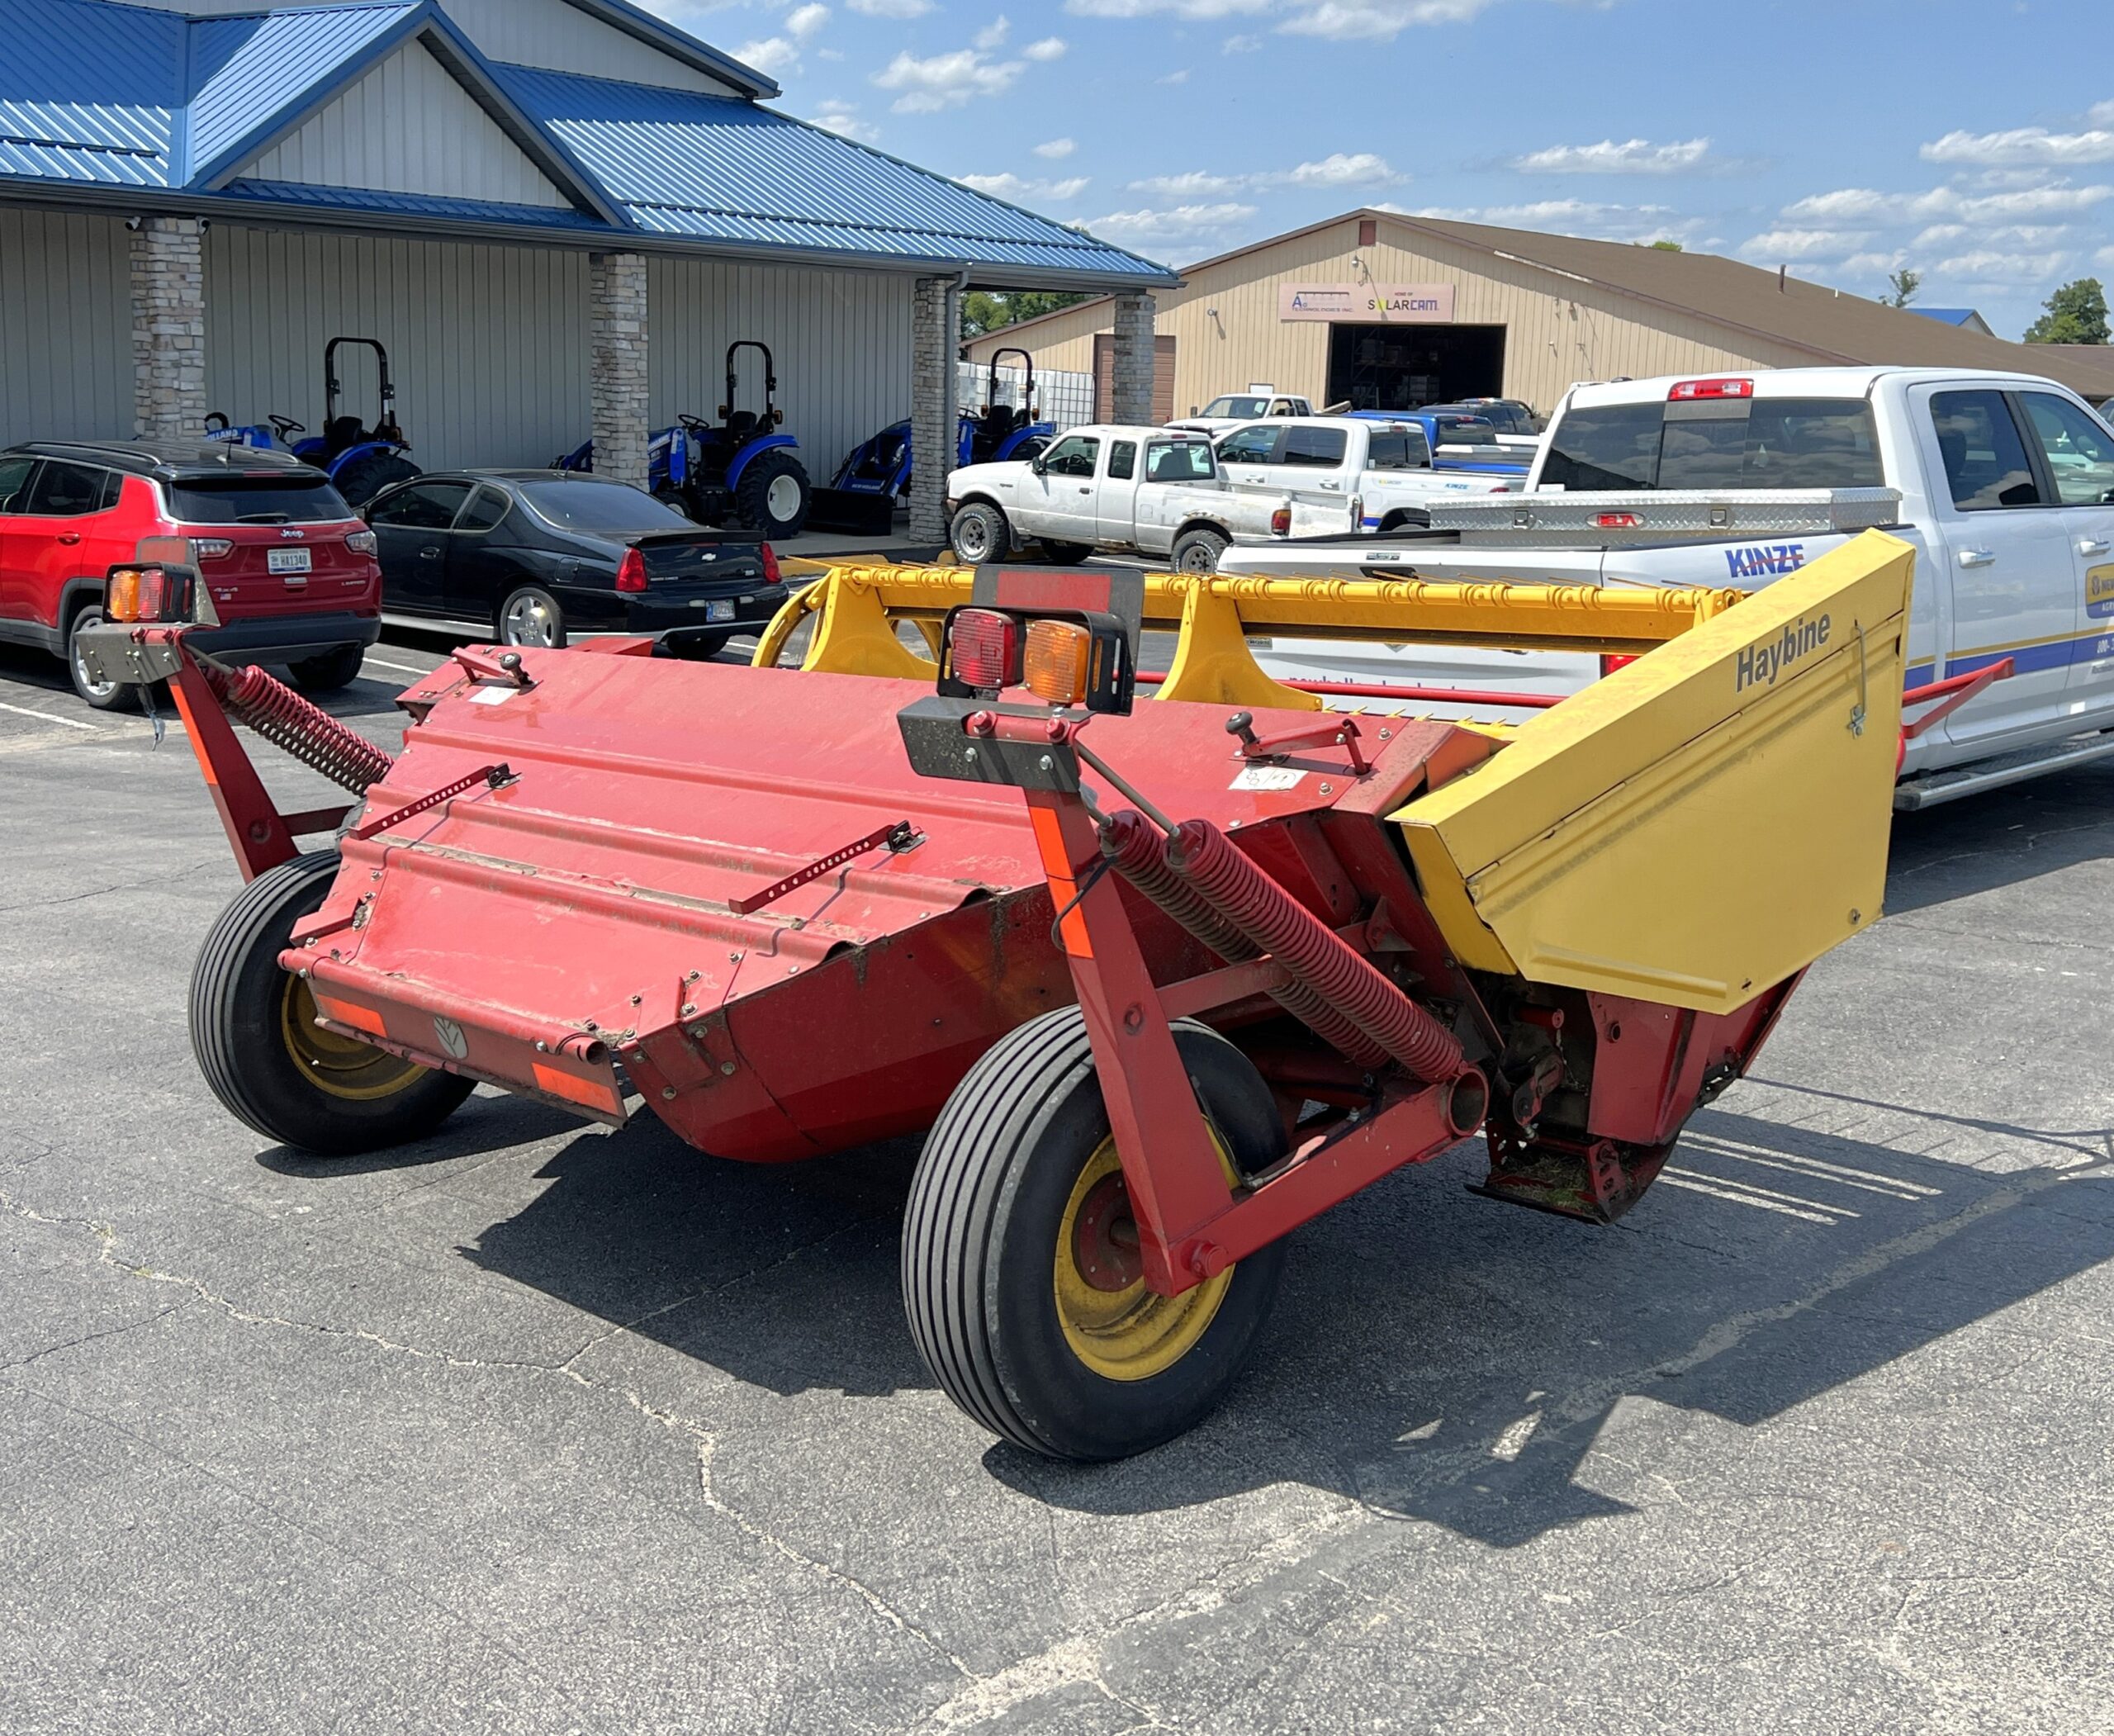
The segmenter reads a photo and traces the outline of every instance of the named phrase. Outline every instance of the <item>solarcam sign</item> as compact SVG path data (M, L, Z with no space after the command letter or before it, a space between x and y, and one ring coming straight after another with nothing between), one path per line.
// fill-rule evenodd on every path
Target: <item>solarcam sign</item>
M1281 320L1371 323L1451 323L1454 320L1455 292L1453 286L1363 284L1286 284L1280 285Z

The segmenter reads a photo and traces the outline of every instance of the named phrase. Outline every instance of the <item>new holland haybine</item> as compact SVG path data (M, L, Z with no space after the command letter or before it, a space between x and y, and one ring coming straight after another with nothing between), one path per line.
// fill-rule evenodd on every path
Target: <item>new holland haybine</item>
M942 1388L988 1429L1036 1453L1090 1460L1135 1454L1191 1426L1228 1390L1269 1308L1290 1231L1383 1176L1484 1134L1490 1197L1607 1223L1636 1205L1692 1114L1749 1067L1808 965L1879 914L1898 748L1912 551L1875 532L1760 592L1251 580L1041 569L839 569L795 600L747 667L680 661L647 640L548 650L466 647L401 695L410 724L393 759L256 669L223 667L186 643L201 593L181 560L119 573L88 652L119 679L168 681L249 884L205 942L190 1009L200 1065L224 1104L263 1136L320 1154L358 1152L428 1134L482 1080L619 1126L642 1105L697 1149L723 1160L783 1162L927 1130L903 1224L903 1279L911 1333ZM1304 634L1598 650L1621 667L1515 727L1402 715L1409 695L1347 713L1263 675L1248 640ZM231 719L346 786L349 806L288 816L268 795ZM1164 674L1139 668L1143 632L1178 635ZM802 626L803 667L776 667Z

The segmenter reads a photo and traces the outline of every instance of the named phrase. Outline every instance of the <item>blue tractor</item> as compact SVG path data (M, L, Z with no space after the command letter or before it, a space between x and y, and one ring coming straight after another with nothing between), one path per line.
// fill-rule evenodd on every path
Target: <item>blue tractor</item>
M396 418L396 393L386 348L377 339L339 336L329 340L325 351L325 417L323 434L305 439L306 426L287 417L271 414L264 425L234 425L225 413L214 412L206 420L206 438L268 450L287 451L325 472L348 504L359 506L386 487L422 473L404 454L411 449ZM348 344L372 349L378 368L379 413L371 428L358 415L340 415L342 388L337 366L338 350Z
M1026 350L1010 347L993 353L987 369L984 408L960 414L954 468L980 462L1034 458L1056 433L1054 423L1036 421L1034 409L1034 363ZM817 522L828 529L884 535L889 530L895 503L907 496L911 484L913 456L911 421L893 423L853 449L844 460L830 488L817 491ZM998 402L997 373L1001 357L1020 356L1025 366L1025 384L1017 409Z
M679 416L676 425L652 433L648 445L648 488L656 497L701 524L742 525L776 540L796 535L807 521L813 491L794 437L778 432L784 415L775 405L775 366L769 347L754 339L730 344L726 354L726 401L719 406L717 425L690 415ZM761 353L765 395L761 410L737 410L739 353L747 349ZM553 467L577 472L594 470L592 440L556 460Z

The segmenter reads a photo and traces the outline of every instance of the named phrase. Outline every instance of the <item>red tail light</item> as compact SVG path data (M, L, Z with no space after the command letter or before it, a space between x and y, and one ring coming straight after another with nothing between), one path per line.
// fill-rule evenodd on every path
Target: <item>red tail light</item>
M950 670L955 679L973 688L993 690L1018 683L1021 676L1021 650L1018 624L1010 616L993 610L965 608L955 611L949 635Z
M1645 522L1641 514L1628 511L1610 511L1596 515L1592 521L1595 527L1603 529L1634 529L1642 528Z
M1749 399L1753 396L1753 381L1749 377L1718 377L1676 382L1668 393L1668 401L1685 401L1719 399Z
M778 559L771 545L766 541L760 545L760 556L764 577L767 585L776 586L782 582L782 576Z
M1277 535L1289 535L1292 526L1292 513L1289 506L1281 506L1274 510L1272 515L1270 526L1272 534Z
M1603 653L1600 658L1600 674L1604 677L1637 661L1637 654L1619 654Z
M619 567L615 582L616 591L628 593L644 593L649 587L643 556L637 548L627 550Z

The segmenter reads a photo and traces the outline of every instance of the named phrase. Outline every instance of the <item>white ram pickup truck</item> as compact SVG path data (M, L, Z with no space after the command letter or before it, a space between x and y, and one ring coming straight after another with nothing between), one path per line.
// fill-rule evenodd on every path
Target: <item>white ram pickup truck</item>
M1426 524L1434 500L1504 493L1523 486L1528 469L1524 454L1492 447L1487 458L1452 455L1435 463L1426 429L1414 420L1384 420L1365 415L1288 418L1246 425L1222 435L1216 443L1220 466L1230 488L1286 496L1292 501L1293 537L1372 532L1386 533Z
M1168 556L1179 571L1213 572L1220 554L1236 538L1289 534L1294 519L1287 496L1228 487L1206 435L1154 426L1096 425L1070 429L1031 459L974 464L950 472L946 490L950 543L958 558L968 565L1002 559L1031 539L1052 559L1072 563L1102 548Z
M1898 806L1916 809L2114 755L2114 430L2073 392L2041 377L1991 372L1870 368L1789 369L1707 379L1666 378L1573 387L1557 412L1522 494L1434 506L1432 529L1353 544L1346 538L1231 552L1223 570L1273 576L1352 576L1759 588L1876 524L1914 545L1917 559L1907 682L1911 690L2009 662L2013 668L1908 742ZM1367 683L1562 694L1598 677L1598 660L1571 655L1307 641L1257 652L1273 675Z

